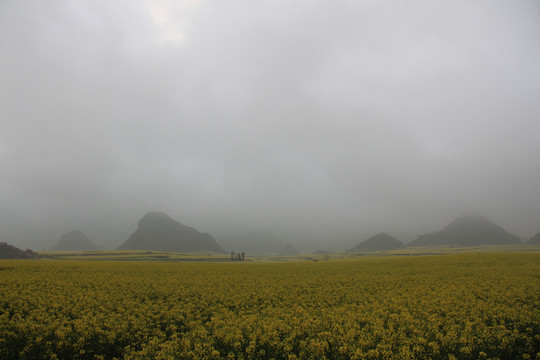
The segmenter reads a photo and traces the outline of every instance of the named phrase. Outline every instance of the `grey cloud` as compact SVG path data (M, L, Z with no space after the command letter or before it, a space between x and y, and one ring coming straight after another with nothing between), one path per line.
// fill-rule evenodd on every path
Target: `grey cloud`
M216 235L268 228L292 243L311 240L313 245L348 235L385 231L408 237L443 226L462 211L480 211L516 234L530 236L539 231L540 205L538 154L540 79L540 11L536 1L423 2L340 1L329 3L316 1L256 2L188 1L129 2L0 2L0 175L0 239L27 246L48 247L65 231L78 226L100 245L113 247L122 242L145 212L161 209L180 221Z

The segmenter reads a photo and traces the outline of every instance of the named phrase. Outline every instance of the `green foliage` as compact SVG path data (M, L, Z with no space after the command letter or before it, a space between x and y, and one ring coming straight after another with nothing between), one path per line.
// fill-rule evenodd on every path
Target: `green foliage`
M319 262L252 263L177 263L43 260L39 261L0 260L0 359L227 359L515 359L538 358L540 350L540 253L484 253L414 257L352 258Z

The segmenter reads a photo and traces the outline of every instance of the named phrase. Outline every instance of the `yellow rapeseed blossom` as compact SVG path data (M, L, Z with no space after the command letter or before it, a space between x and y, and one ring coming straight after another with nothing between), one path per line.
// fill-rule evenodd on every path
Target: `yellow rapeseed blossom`
M0 359L536 359L540 351L540 253L485 253L452 255L333 260L320 262L250 263L179 263L47 260L0 260Z

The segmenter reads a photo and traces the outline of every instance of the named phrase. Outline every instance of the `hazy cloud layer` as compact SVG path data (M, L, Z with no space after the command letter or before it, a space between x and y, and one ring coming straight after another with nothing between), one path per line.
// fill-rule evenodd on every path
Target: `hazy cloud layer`
M524 237L540 232L540 7L536 0L524 1L258 1L4 1L0 3L0 240L38 248L51 247L64 231L79 228L100 246L117 247L135 228L136 221L149 210L162 210L182 222L219 237L264 228L274 232L285 241L295 243L311 239L313 246L353 234L368 236L381 231L408 238L440 228L464 211L480 212L508 230Z

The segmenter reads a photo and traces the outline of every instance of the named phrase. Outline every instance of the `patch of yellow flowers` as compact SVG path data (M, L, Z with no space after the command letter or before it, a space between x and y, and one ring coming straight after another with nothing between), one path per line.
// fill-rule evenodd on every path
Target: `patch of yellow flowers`
M540 253L486 253L433 256L348 259L319 262L255 263L178 263L38 260L32 261L0 261L0 359L509 359L540 359Z

